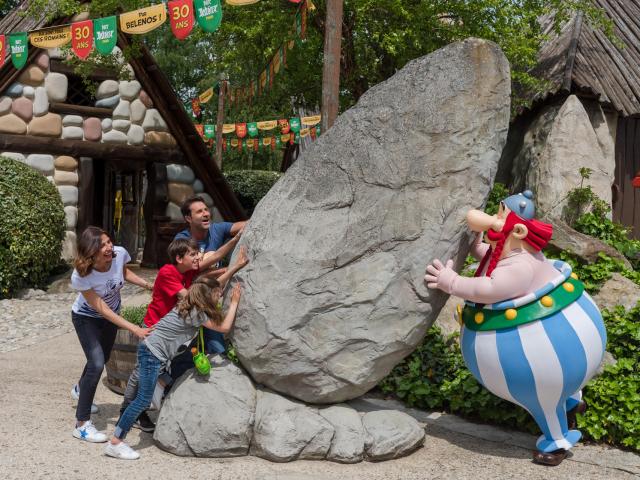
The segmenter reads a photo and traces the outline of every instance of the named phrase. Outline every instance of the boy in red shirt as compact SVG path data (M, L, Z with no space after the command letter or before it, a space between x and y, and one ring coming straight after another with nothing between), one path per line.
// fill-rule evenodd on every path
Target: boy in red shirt
M153 286L152 301L148 306L144 321L145 327L152 327L173 309L177 303L186 293L195 277L201 273L199 269L200 255L196 241L192 239L176 239L168 246L168 253L171 262L160 268ZM246 247L242 246L240 250L235 264L227 269L207 273L216 276L218 281L223 288L231 277L248 263L246 252ZM128 381L121 407L121 413L125 410L129 403L136 397L139 374L137 364ZM155 425L144 411L133 426L147 432L153 432ZM236 246L239 234L216 251L208 254L222 259Z

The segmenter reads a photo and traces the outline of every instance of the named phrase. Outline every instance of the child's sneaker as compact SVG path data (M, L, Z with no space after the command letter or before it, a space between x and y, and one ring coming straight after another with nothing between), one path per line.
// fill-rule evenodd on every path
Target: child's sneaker
M144 432L151 433L155 431L155 423L151 420L146 412L142 412L136 421L132 426L133 428L137 428Z
M126 443L123 441L115 445L110 442L109 441L105 447L105 454L112 457L127 460L134 460L139 459L140 455L135 451Z
M71 391L71 395L73 399L78 400L79 400L79 388L77 384L74 386ZM94 414L98 412L98 406L92 402L91 407L91 413Z
M75 438L86 441L94 443L103 443L107 441L107 437L104 433L97 431L97 430L90 420L85 422L82 426L75 428L72 434Z

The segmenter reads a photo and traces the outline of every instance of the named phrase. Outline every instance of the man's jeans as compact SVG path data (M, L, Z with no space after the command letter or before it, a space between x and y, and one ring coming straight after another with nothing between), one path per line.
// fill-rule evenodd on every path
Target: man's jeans
M162 365L161 361L150 352L143 342L138 345L138 351L137 362L139 367L138 388L136 397L127 407L118 420L114 434L115 438L124 439L139 415L148 408L151 402L157 381Z
M103 318L95 318L82 315L72 312L72 321L87 361L79 381L79 398L76 410L76 420L81 421L86 421L90 419L91 407L97 387L105 365L109 358L117 332L117 326Z

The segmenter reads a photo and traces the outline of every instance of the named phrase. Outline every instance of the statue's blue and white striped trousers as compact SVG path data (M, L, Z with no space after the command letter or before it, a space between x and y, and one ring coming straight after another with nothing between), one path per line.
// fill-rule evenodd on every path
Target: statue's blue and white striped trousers
M549 317L512 328L495 331L472 331L463 326L461 342L463 356L466 364L476 379L495 395L523 407L533 416L543 433L536 443L539 450L549 452L559 449L569 449L579 441L581 434L578 430L568 430L566 411L574 407L581 398L581 390L595 373L603 358L606 344L606 332L600 312L590 296L585 291L578 300Z

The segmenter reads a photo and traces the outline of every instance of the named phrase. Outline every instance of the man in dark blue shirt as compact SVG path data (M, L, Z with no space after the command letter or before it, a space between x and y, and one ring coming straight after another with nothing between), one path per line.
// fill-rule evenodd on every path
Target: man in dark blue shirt
M182 214L189 227L175 235L175 239L183 238L196 240L200 248L200 252L204 253L199 266L201 271L216 265L226 254L230 252L237 242L246 223L245 221L232 223L228 222L212 223L211 214L202 197L195 196L186 200L181 208ZM221 333L208 329L204 329L205 347L209 353L221 353L225 351L224 337ZM224 244L225 248L221 249Z

